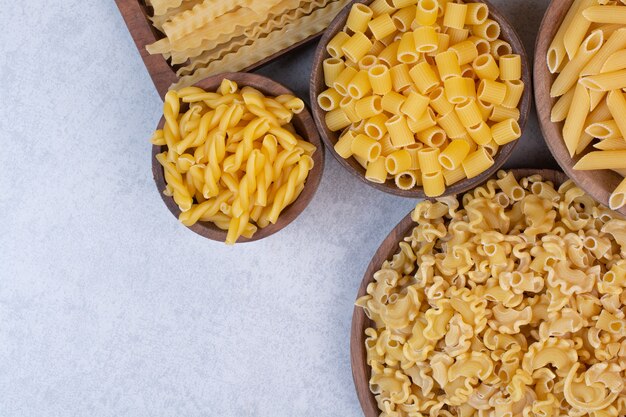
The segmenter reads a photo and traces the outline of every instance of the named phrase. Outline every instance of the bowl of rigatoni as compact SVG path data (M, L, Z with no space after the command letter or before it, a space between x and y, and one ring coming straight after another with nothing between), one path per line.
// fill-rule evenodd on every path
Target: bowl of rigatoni
M514 29L493 5L485 1L411 0L365 0L355 2L338 15L322 37L314 61L310 90L313 114L323 140L340 164L360 180L381 191L409 198L436 197L464 192L491 177L508 159L522 134L531 106L530 71L523 45Z
M576 184L597 200L615 210L626 214L626 106L626 5L621 2L610 2L598 0L553 0L545 14L537 41L534 68L534 88L538 115L545 140L558 163Z

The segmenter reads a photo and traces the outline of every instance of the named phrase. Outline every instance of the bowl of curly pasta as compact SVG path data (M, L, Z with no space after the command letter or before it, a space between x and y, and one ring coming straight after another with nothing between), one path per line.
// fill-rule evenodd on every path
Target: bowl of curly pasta
M462 196L422 201L387 237L374 256L364 276L357 297L351 328L351 362L356 389L365 417L427 415L452 417L478 415L523 416L589 415L626 416L626 318L626 221L622 215L599 204L560 172L548 170L499 171L492 179Z
M550 3L543 20L536 45L534 71L534 88L540 126L548 146L562 169L583 189L601 203L626 215L626 117L626 4L622 2L612 2L592 0L555 0Z
M505 163L522 135L531 108L530 69L524 47L514 29L501 13L488 2L466 2L442 0L370 0L354 2L340 13L331 24L320 41L314 61L310 92L314 118L326 145L344 168L372 187L391 194L413 198L433 197L456 194L472 188L488 179Z
M276 233L292 222L310 203L319 185L324 165L324 149L312 118L303 101L281 84L260 75L245 73L226 73L208 78L192 86L170 91L165 95L162 117L152 138L152 170L156 186L170 212L184 225L199 235L229 244L258 240Z

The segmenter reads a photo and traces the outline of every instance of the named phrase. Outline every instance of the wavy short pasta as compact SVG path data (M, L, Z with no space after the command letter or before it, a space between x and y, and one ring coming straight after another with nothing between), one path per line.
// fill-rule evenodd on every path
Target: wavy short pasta
M558 187L538 175L520 178L500 170L496 177L462 196L419 202L412 213L413 229L399 243L398 251L375 272L364 296L355 301L371 321L364 336L367 367L371 369L370 386L382 416L556 416L561 415L622 416L626 400L624 346L626 335L626 258L626 219L598 204L570 181ZM464 177L452 170L422 175L425 187L440 187L443 180L450 185Z
M425 194L432 198L446 192L445 188L467 177L475 177L493 165L493 158L500 147L521 137L520 108L527 85L521 80L525 64L505 40L500 39L500 25L489 17L489 8L485 3L439 0L375 0L367 6L356 2L348 12L347 25L326 44L329 57L323 62L324 78L327 89L318 94L317 101L325 116L327 128L340 134L338 145L344 145L350 136L344 133L349 130L356 136L362 134L381 144L381 156L386 158L398 151L405 150L416 157L419 151L433 149L441 153L442 163L431 164L417 174L415 166L404 173L388 173L387 182L403 189L412 184L416 187L423 185ZM357 158L367 177L376 183L381 180L379 160L370 158L364 153L356 156L345 146L337 146L343 158ZM377 163L367 174L368 163ZM609 28L598 29L599 33L611 32Z
M199 221L212 223L219 228L227 230L226 244L233 244L242 236L250 238L256 231L276 222L284 209L296 200L304 188L309 173L313 166L312 156L317 148L299 136L290 122L293 115L304 111L304 104L300 98L289 95L266 97L259 91L250 87L240 88L233 82L225 78L216 92L207 92L197 87L168 91L164 105L165 127L154 134L150 142L167 148L156 157L163 167L166 184L165 194L172 197L181 210L179 219L185 226L192 226ZM341 151L346 147L344 142L336 147ZM347 148L352 148L352 135Z

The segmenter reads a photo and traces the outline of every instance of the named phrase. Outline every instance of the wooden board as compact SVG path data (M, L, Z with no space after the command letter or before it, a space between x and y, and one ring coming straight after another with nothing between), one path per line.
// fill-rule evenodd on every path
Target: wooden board
M375 399L369 388L369 382L371 374L370 368L366 362L365 337L364 332L368 327L372 327L373 323L366 315L363 309L355 306L353 313L350 340L350 355L353 378L357 394L365 417L378 417L380 413ZM398 250L400 241L410 234L415 225L411 218L411 212L390 232L374 255L364 275L357 295L357 299L367 294L367 287L373 280L374 273L380 269L384 261L391 259ZM568 180L567 176L561 172L552 170L514 169L512 171L517 179L538 173L546 180L552 181L557 186Z
M574 158L570 157L569 153L565 145L562 134L563 122L553 123L550 119L551 110L556 100L550 97L550 89L556 76L548 71L546 58L548 49L565 16L574 0L553 0L547 10L540 27L539 35L537 39L534 63L534 90L537 112L542 132L549 149L560 166L577 185L599 202L607 206L612 192L622 180L622 176L610 170L581 171L572 169L580 157L590 150L597 150L590 145L587 150ZM626 215L626 206L619 210L619 212Z
M309 173L303 190L299 197L281 213L277 222L259 230L250 238L240 237L236 243L250 242L265 238L281 230L291 223L308 205L314 196L319 186L324 168L325 154L323 145L309 111L305 107L305 111L293 116L292 123L299 135L317 147L317 149L313 155L314 167ZM290 90L278 83L264 76L248 73L226 73L207 78L194 85L209 91L216 91L223 79L226 78L236 82L240 87L251 86L269 96L276 96L286 94L295 95ZM167 150L167 146L153 146L151 155L153 176L157 190L170 212L178 219L181 212L173 198L162 194L166 186L163 168L156 159L156 155ZM194 232L209 239L224 242L228 233L209 222L199 222L188 228ZM165 124L165 118L162 117L157 128L162 129ZM181 112L187 110L186 106L181 106Z
M365 170L354 158L344 159L334 151L334 146L339 137L339 132L333 132L328 129L324 121L325 112L317 105L317 96L327 88L324 81L323 68L323 61L331 57L325 49L328 43L344 26L352 4L357 3L371 4L372 0L355 0L342 11L329 26L319 43L314 60L312 77L310 83L310 99L314 118L324 141L329 150L341 165L360 180L381 191L408 198L425 198L422 186L409 190L400 190L391 179L382 184L373 183L365 179ZM526 87L520 105L520 127L523 131L529 117L532 104L531 72L527 54L521 40L513 27L501 13L489 1L481 1L489 6L490 18L498 22L502 28L501 37L512 45L513 52L521 55L523 68L522 79ZM473 188L492 176L506 162L521 139L502 146L494 159L494 163L492 167L475 178L463 180L447 188L444 195L451 195L458 194Z
M143 0L115 0L131 35L158 92L162 99L169 89L170 85L178 81L178 77L173 69L161 54L151 55L146 51L146 46L164 37L161 33L154 29L148 17L148 9ZM318 38L322 33L322 31L294 44L244 69L243 72L252 71L293 50Z

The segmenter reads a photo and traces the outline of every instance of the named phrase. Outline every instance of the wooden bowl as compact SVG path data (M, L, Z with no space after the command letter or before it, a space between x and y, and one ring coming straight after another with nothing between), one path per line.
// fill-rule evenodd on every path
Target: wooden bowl
M323 139L328 149L343 167L368 185L381 191L403 197L414 198L426 198L422 187L416 187L410 190L400 190L391 179L382 184L374 183L365 179L365 170L354 158L344 159L334 151L334 146L339 137L339 132L332 132L326 126L324 117L326 112L321 109L317 103L317 96L326 89L323 72L323 61L330 57L326 49L328 43L344 26L353 3L369 4L374 0L356 0L341 11L330 25L320 40L314 59L310 84L310 99L314 118ZM522 56L522 80L526 86L520 105L520 117L519 124L522 131L523 131L529 116L531 107L531 80L530 69L526 52L522 42L512 26L502 14L488 1L481 1L489 6L489 17L499 23L501 27L501 38L510 43L514 52ZM508 159L519 141L517 140L502 146L495 157L493 166L478 176L471 179L466 179L448 187L443 195L452 195L464 192L485 181L492 176Z
M299 135L317 147L316 151L312 156L315 165L310 172L302 192L295 202L285 208L279 217L277 222L264 228L259 228L251 238L240 237L236 243L260 240L277 232L289 225L309 204L318 188L323 171L325 159L324 148L310 113L307 108L299 114L293 116L292 123ZM271 96L276 96L284 94L296 95L284 86L266 77L250 73L223 73L203 80L195 85L209 91L216 91L224 78L237 82L240 87L247 86L253 87L265 94ZM166 186L163 168L156 159L156 155L167 150L167 146L153 146L151 155L153 177L159 193L165 204L173 215L178 219L181 212L174 199L162 193ZM224 242L228 233L209 222L199 222L188 228L194 232L209 239ZM165 123L163 116L158 125L158 129L162 129ZM186 106L181 106L181 111L187 111Z
M591 145L582 153L572 158L565 145L562 134L563 122L553 123L550 119L551 110L556 100L550 96L550 89L556 76L548 71L546 58L548 49L565 16L574 0L552 0L545 14L541 24L536 44L534 63L534 92L538 117L543 135L548 146L555 159L568 176L582 189L599 202L608 206L610 195L623 178L613 171L607 170L581 171L572 168L587 151L594 149ZM626 214L626 206L618 210L621 214Z
M174 69L161 54L150 55L146 49L147 45L151 44L164 37L164 35L154 28L148 17L149 6L146 6L145 0L115 0L116 3L146 67L155 86L160 96L163 98L171 85L179 80ZM289 52L294 49L311 41L319 37L322 33L316 33L284 49L261 60L244 69L243 71L249 71L260 67Z
M355 306L353 311L350 340L350 352L352 372L356 391L365 417L378 417L380 413L375 399L369 388L369 383L371 371L366 361L365 338L364 331L375 324L369 319L362 308ZM358 291L357 299L367 294L367 287L373 280L374 273L380 269L384 261L390 260L398 250L398 245L403 239L410 234L415 225L411 218L411 213L408 213L384 240L374 255L364 275ZM512 172L517 179L534 174L541 174L545 180L553 181L556 187L568 180L567 176L561 172L552 170L514 169Z

